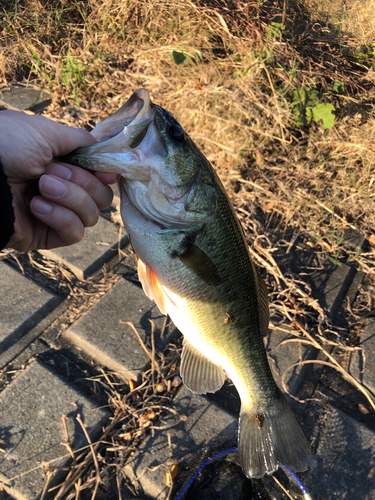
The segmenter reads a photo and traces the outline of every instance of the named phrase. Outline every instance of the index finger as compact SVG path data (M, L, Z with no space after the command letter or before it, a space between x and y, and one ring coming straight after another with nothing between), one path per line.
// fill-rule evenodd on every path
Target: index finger
M104 184L92 173L79 167L65 163L51 162L44 173L56 176L78 185L86 191L94 201L100 210L102 210L109 207L112 201L113 196L113 192L111 188L105 184Z

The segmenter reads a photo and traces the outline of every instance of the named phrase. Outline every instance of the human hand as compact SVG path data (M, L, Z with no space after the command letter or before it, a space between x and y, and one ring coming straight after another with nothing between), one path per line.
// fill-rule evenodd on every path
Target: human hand
M74 244L84 237L84 228L95 224L99 216L99 211L109 206L112 199L112 189L105 184L116 182L116 174L94 174L75 166L65 163L60 163L53 159L66 154L78 147L91 145L96 141L87 131L66 126L38 115L29 115L15 111L0 111L0 156L13 196L13 204L15 216L14 232L7 246L22 252L38 249L47 249Z

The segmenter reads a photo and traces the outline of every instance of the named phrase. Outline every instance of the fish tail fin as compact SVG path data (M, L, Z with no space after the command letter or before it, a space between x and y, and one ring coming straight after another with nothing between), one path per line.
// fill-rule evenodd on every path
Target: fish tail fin
M313 466L315 461L311 453L310 447L293 413L283 397L279 402L271 407L258 412L253 409L247 410L242 404L239 425L239 448L240 462L244 472L249 478L260 478L277 470L279 463L296 472L302 472Z

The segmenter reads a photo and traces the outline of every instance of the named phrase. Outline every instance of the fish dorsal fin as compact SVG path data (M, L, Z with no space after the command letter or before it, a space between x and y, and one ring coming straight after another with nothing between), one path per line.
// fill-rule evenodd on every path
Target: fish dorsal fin
M179 258L187 268L188 268L207 284L213 286L218 286L221 282L221 277L215 265L207 254L193 243L189 242L185 251L178 255Z
M266 285L261 275L257 271L257 277L259 297L259 313L260 329L263 336L266 336L268 332L269 318L270 320L269 310L268 293Z
M225 373L222 367L215 364L184 339L180 371L183 381L187 388L193 392L199 394L205 394L209 392L215 392L222 387L225 380Z
M144 263L138 256L137 261L138 276L141 283L144 291L147 296L152 300L154 300L162 314L167 315L167 309L166 298L164 292L160 283L156 275L149 265Z

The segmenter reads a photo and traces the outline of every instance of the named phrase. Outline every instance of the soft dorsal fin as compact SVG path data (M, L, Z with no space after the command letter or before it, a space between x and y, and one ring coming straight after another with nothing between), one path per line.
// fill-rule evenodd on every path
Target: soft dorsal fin
M225 373L222 367L215 364L184 339L180 371L183 381L187 388L193 392L199 394L205 394L208 392L215 392L222 387L225 380Z
M156 275L149 265L144 263L138 256L137 261L138 276L141 283L144 291L147 296L152 300L154 300L162 314L167 315L167 309L166 298L163 290Z
M261 333L264 337L267 336L268 331L269 319L270 319L269 310L268 293L266 285L261 275L257 272L258 291L259 297L259 315L260 327Z
M177 255L182 262L187 267L206 283L212 286L218 286L221 282L221 277L215 265L207 254L193 243L189 242L186 249L183 253Z

